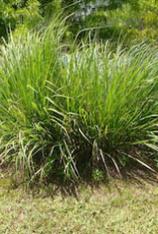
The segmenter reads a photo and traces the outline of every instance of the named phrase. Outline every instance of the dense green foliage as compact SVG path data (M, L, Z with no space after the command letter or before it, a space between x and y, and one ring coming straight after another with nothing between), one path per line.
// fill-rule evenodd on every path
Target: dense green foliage
M80 1L74 0L19 0L15 1L11 0L7 1L3 0L0 6L0 37L2 36L6 37L8 29L16 30L17 33L22 30L33 28L39 24L44 24L49 22L55 14L61 12L64 17L69 16L67 20L68 27L66 35L69 40L77 37L78 39L90 37L99 40L111 39L117 42L121 36L122 36L126 44L130 44L133 40L141 41L142 40L157 40L158 32L157 34L158 18L158 2L154 0L109 0L84 0Z
M39 11L39 2L35 0L23 1L18 1L10 0L6 1L1 0L0 7L0 37L8 38L7 37L9 32L12 30L18 31L20 33L26 31L26 29L30 29L36 26L41 19L41 17Z
M157 162L157 154L151 151L157 149L158 96L157 92L158 82L158 52L157 48L144 44L139 44L128 50L122 50L118 47L116 51L111 52L109 44L104 45L82 44L82 48L69 46L69 54L65 54L65 46L60 44L65 30L62 23L53 22L47 29L40 32L29 33L15 39L10 38L10 42L2 47L1 51L0 74L0 98L1 102L0 119L1 160L5 162L14 162L19 171L32 178L55 178L76 179L88 174L93 176L95 171L95 176L100 176L100 170L109 176L111 166L120 174L126 165L134 161L148 168L150 163L155 166Z

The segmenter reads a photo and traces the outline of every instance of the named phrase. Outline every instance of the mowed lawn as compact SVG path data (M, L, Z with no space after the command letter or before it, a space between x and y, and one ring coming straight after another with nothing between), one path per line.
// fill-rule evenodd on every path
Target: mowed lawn
M61 234L106 234L110 233L121 234L158 234L158 186L155 184L148 184L142 185L137 183L131 184L124 182L117 181L113 182L108 186L106 185L102 185L98 188L93 188L88 186L84 186L81 188L77 199L73 196L67 195L63 196L60 192L53 197L48 195L48 192L43 191L34 195L27 191L27 192L20 188L8 191L7 183L1 180L0 193L0 234L34 234Z

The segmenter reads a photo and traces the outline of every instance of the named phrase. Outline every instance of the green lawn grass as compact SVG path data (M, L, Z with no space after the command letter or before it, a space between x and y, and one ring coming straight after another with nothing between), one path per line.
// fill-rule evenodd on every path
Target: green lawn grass
M115 182L111 182L111 186L103 185L98 188L82 187L80 191L77 199L73 196L62 196L60 192L52 198L52 197L48 195L46 196L44 191L37 195L32 196L30 193L26 192L20 188L8 191L7 187L1 180L0 193L0 233L18 234L61 234L59 233L68 234L72 233L77 234L109 234L113 233L118 234L158 234L158 189L157 185L146 184L141 186L138 184L128 184L122 181Z

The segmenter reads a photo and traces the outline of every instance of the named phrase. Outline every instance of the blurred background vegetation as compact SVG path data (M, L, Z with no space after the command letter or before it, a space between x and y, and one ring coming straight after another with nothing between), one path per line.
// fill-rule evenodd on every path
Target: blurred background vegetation
M7 39L8 32L12 30L15 36L28 30L38 27L40 25L49 23L53 16L60 12L64 17L68 17L67 22L68 28L66 34L67 39L70 40L75 38L79 40L89 37L96 40L105 40L109 39L113 41L117 41L121 38L127 44L144 40L157 42L158 32L158 0L83 0L12 0L0 0L0 39L4 38Z

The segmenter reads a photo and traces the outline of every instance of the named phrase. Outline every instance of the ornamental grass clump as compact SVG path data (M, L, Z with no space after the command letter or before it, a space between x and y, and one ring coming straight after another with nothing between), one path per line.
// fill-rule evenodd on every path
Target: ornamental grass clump
M59 179L71 181L92 177L94 170L101 171L109 177L114 171L121 176L123 171L130 167L135 169L138 165L155 173L157 161L158 121L158 49L144 43L136 45L126 50L119 47L113 52L110 48L109 42L105 45L99 44L64 45L64 28L63 23L54 22L51 26L39 32L32 32L15 39L10 36L10 41L1 48L0 67L0 156L1 163L14 165L17 172L32 181L36 179L55 181Z

